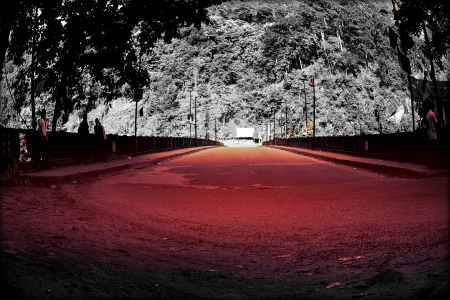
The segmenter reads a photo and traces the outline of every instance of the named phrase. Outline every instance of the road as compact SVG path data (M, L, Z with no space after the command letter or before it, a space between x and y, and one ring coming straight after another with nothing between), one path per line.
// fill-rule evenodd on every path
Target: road
M14 211L17 206L5 207L3 237L14 242L14 253L26 253L52 259L117 268L121 270L153 270L183 274L216 274L248 279L262 278L271 282L321 282L321 289L332 283L346 284L370 279L384 270L396 270L408 277L440 263L449 256L448 178L416 179L395 178L309 158L281 150L264 147L217 147L164 162L154 167L132 170L83 183L65 184L55 190L43 191L39 204L37 196L27 204L38 208ZM193 294L199 289L185 282L179 286ZM24 220L19 224L8 221L13 213ZM45 218L35 213L37 209L41 210Z
M161 164L154 168L132 171L97 182L85 192L85 199L92 199L90 204L111 220L121 220L122 237L127 243L119 245L136 258L147 255L150 247L153 259L145 266L177 270L216 270L223 273L255 277L291 279L299 276L328 278L338 275L350 278L357 276L366 277L374 274L382 268L391 267L409 273L419 265L430 260L444 258L448 253L448 185L445 179L415 180L383 177L379 175L312 159L283 151L261 147L243 147L239 148L215 148ZM362 257L357 259L344 260L351 257ZM130 250L127 242L134 246ZM106 221L106 228L112 223Z

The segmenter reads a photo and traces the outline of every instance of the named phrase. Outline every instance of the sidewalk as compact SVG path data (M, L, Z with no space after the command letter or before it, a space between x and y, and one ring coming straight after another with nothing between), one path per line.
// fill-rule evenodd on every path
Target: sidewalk
M46 170L31 172L19 172L19 178L24 182L25 180L36 184L41 184L48 185L65 182L81 181L102 175L120 172L125 170L142 168L158 164L165 161L211 148L216 146L202 146L194 148L186 148L168 151L158 152L142 155L134 156L129 159L125 158L102 162L64 166ZM366 158L331 152L296 147L276 146L264 146L287 151L331 162L350 166L355 168L369 170L375 172L397 177L414 178L425 178L450 176L448 165L445 169L433 170L429 170L428 166L403 162L384 160L372 158Z
M137 169L158 164L164 161L170 160L178 157L190 154L215 147L216 146L199 146L201 147L189 148L184 148L175 150L156 152L148 154L133 156L129 158L122 158L104 162L97 162L93 163L64 166L40 171L30 172L19 172L19 177L22 182L27 181L31 183L47 185L65 182L69 182L85 180L91 178L97 177L101 175L116 173L122 171L132 169Z
M450 175L449 166L442 166L437 170L430 170L427 165L416 164L404 162L354 156L334 152L330 152L319 150L314 150L298 147L276 146L266 146L299 154L314 158L345 165L360 169L363 169L396 177L415 178L446 177Z

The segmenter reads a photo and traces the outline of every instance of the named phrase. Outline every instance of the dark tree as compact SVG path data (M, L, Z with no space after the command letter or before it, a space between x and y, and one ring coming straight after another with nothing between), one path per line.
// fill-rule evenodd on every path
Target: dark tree
M176 1L172 0L150 1L118 0L17 0L4 3L0 15L0 51L8 60L13 58L16 65L24 64L24 53L31 54L32 66L23 70L15 83L16 93L24 104L26 94L36 85L36 80L46 79L46 89L55 103L54 119L52 123L52 130L56 131L56 122L62 110L70 111L79 100L85 98L86 87L81 77L88 73L91 79L101 84L102 88L101 95L106 101L110 101L119 95L120 87L127 82L132 88L148 84L148 75L139 67L138 56L150 52L155 42L162 37L166 43L179 36L179 28L191 25L200 27L202 22L209 23L206 7L219 4L225 0L192 0Z
M437 88L434 63L443 68L442 57L446 56L450 47L450 5L448 1L444 0L393 0L395 20L400 32L409 33L419 36L423 32L425 37L426 45L425 52L431 63L431 76L434 88L434 95L437 95ZM442 100L436 97L436 101L438 112L438 118L439 122L444 123L444 113ZM427 30L431 30L431 37L430 37Z
M422 34L424 30L424 25L432 33L430 39L430 48L425 51L430 51L435 63L442 67L442 57L445 56L450 48L450 3L446 0L393 0L396 8L394 12L396 23L400 31L418 36Z

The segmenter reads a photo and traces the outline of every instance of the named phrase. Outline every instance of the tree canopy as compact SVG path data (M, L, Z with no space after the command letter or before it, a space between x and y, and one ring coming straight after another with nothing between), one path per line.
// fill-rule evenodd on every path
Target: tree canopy
M422 35L425 29L424 26L431 31L430 49L422 49L426 52L430 51L435 62L442 67L442 57L447 55L450 48L450 3L446 0L394 0L396 7L394 14L397 25L401 31L418 36Z
M35 73L37 82L45 79L45 89L56 103L54 118L58 118L59 110L68 110L88 96L99 97L109 102L120 95L120 87L127 83L133 87L142 87L148 84L148 73L141 70L137 57L145 53L149 53L158 39L162 38L167 43L180 34L179 28L193 25L199 29L202 22L209 23L206 7L224 2L223 0L143 1L119 0L19 0L9 1L2 5L0 32L1 45L0 52L19 66L24 64L28 53L33 61L32 67L21 68L14 84L18 108L24 104L30 91L30 75ZM90 79L86 85L86 78Z
M315 78L316 118L316 135L339 135L372 134L412 130L412 116L407 77L399 65L397 54L390 46L388 28L397 29L391 15L381 14L380 10L392 10L392 1L308 0L294 1L270 0L235 0L213 5L206 9L206 20L200 28L194 24L179 27L177 36L165 43L165 32L147 50L132 47L126 48L119 67L109 67L117 61L102 60L101 51L117 53L114 47L102 48L90 41L84 42L87 48L80 57L90 61L78 77L84 88L75 91L62 117L56 126L60 130L76 131L80 113L89 112L88 120L100 118L108 133L133 134L135 103L130 101L134 80L120 81L120 76L129 70L144 79L140 84L146 84L144 98L138 105L143 109L143 116L138 118L138 135L173 136L188 136L191 128L187 121L196 101L199 136L204 136L206 130L213 131L216 124L220 139L232 136L234 126L254 127L267 135L267 126L275 120L277 136L288 130L301 134L306 128L311 129L313 110L313 90L308 84L309 78ZM412 75L421 77L429 62L423 51L425 44L422 36L413 36L414 45L408 52L411 63ZM30 64L30 54L24 53L25 62L20 68L9 62L4 68L11 82L17 81L21 68L26 69ZM437 70L437 80L450 80L450 63L446 57L441 57L442 66ZM46 105L52 109L54 98L49 89L44 91L39 99L39 106ZM134 45L146 42L138 39L143 30L137 22L128 41ZM24 119L30 118L26 100L22 106ZM423 118L416 106L414 117L417 123ZM1 99L8 99L8 110L14 105L7 94ZM8 119L9 124L17 124L17 120ZM91 69L101 70L97 77ZM104 37L115 39L113 33ZM95 65L107 64L103 69ZM78 97L83 92L87 99Z

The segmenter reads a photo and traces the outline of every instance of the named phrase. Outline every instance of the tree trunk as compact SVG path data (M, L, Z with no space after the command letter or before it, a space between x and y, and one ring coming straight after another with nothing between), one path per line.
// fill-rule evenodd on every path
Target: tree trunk
M5 56L6 58L6 52L9 46L9 37L11 29L13 25L16 14L18 10L18 1L5 1L5 3L2 3L2 7L0 15L0 53L2 61L2 66ZM3 73L0 71L0 82L2 79Z
M300 68L302 71L303 67L300 56L298 54L298 59L300 64Z
M52 133L55 133L56 131L57 125L57 121L59 117L60 113L61 105L61 101L58 96L58 98L56 100L55 105L53 118L52 125Z

